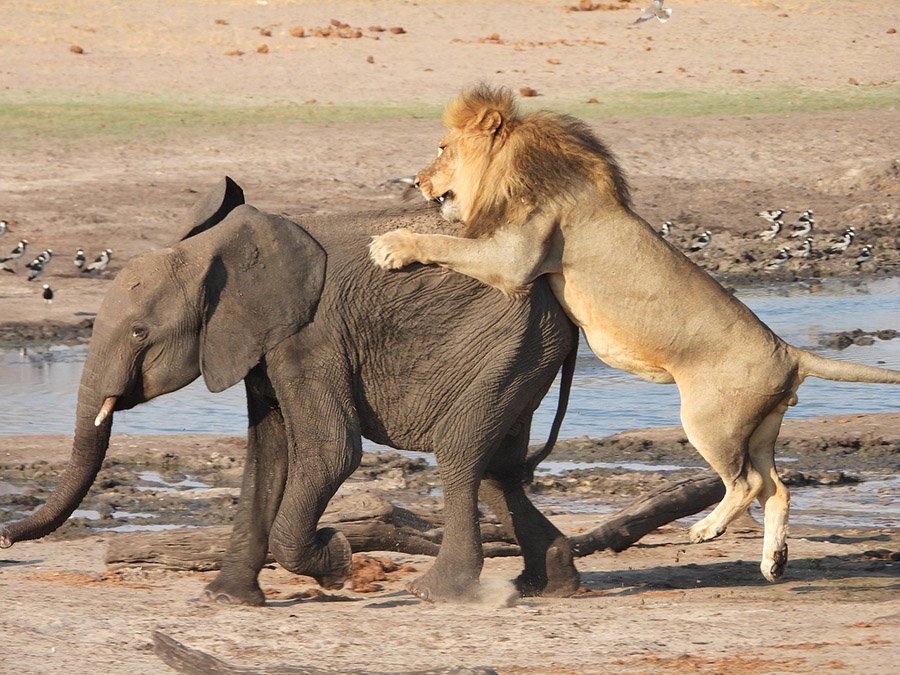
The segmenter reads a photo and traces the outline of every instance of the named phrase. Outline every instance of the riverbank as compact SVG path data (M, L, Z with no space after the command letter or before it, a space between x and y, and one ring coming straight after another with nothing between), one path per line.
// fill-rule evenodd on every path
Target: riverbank
M104 466L78 512L50 537L63 540L91 532L230 524L237 504L246 444L242 437L189 434L152 436L113 434ZM709 472L702 459L688 443L680 426L630 431L599 439L562 439L530 489L537 500L556 512L578 511L604 514L651 490ZM792 487L864 486L867 481L877 483L895 477L900 469L900 412L869 415L833 416L785 422L780 438L778 456L782 477ZM16 520L46 499L66 466L72 448L70 435L0 435L0 492L3 496L0 521ZM347 490L371 489L388 491L395 500L432 512L440 508L440 475L431 457L383 453L366 453L362 465L347 482ZM831 520L819 520L822 526L840 526L843 518L838 514ZM821 489L816 498L828 502L828 489ZM838 513L841 506L833 504L832 511Z
M362 211L400 204L401 192L383 185L388 178L413 173L427 163L441 130L437 119L254 127L249 141L243 128L167 137L151 144L99 138L89 147L57 146L51 154L43 143L9 148L0 159L4 188L4 217L11 221L10 230L0 241L6 252L21 238L29 240L29 259L49 247L55 255L39 278L29 283L23 261L6 263L14 272L0 275L1 339L11 345L21 335L68 339L87 336L86 318L97 311L110 279L133 256L171 243L199 194L228 174L243 185L249 203L290 216L301 223L305 214ZM863 280L900 275L900 240L895 203L900 190L900 164L868 149L897 137L894 110L809 112L783 116L597 121L592 125L617 153L632 183L636 208L655 228L672 221L671 241L683 249L703 230L712 232L711 244L691 257L728 287L832 277ZM782 247L796 254L802 240L786 234L805 208L815 211L814 252L809 258L794 257L782 266L770 265ZM104 247L114 250L108 270L97 278L78 273L72 259L80 246L92 260ZM755 213L767 208L785 208L785 231L770 242L758 237L769 225ZM824 252L850 226L857 232L853 244L842 254ZM650 150L643 141L644 128L663 125L669 133ZM283 172L300 155L318 158L305 172ZM788 153L780 174L760 158ZM41 283L48 283L56 293L51 306L41 298ZM856 262L866 244L874 251L870 262ZM378 144L358 140L378 138Z

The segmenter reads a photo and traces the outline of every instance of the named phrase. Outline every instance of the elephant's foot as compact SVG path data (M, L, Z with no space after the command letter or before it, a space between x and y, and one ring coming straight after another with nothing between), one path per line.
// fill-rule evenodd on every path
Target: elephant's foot
M477 578L466 575L454 574L441 574L432 567L428 572L410 582L406 585L407 590L421 599L430 602L473 602L480 599L480 586Z
M352 560L352 549L344 534L333 528L320 528L315 535L316 544L312 550L295 549L294 547L284 548L271 541L270 545L273 556L282 567L296 574L313 577L324 589L335 590L340 589L350 573Z
M251 581L236 582L235 580L220 573L211 583L207 585L200 597L201 602L240 605L261 606L265 605L265 597L263 592L255 578Z
M760 568L763 575L768 581L773 582L779 579L784 573L788 559L788 545L785 543L782 548L775 551L771 559L764 557L761 563Z
M548 548L545 557L546 565L544 570L539 571L529 570L527 566L521 575L514 582L517 589L523 597L543 596L548 597L568 597L575 593L580 587L580 576L574 564L572 554L567 542L563 541Z

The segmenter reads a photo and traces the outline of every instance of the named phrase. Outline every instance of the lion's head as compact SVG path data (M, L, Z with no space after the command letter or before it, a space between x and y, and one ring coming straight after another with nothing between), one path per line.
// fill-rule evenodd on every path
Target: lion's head
M534 208L550 197L557 197L586 182L621 205L630 208L628 185L613 156L582 122L569 116L543 111L520 115L513 94L507 89L479 85L451 102L444 111L443 122L449 131L439 143L438 157L416 176L417 184L426 199L440 201L445 218L465 222L464 236L477 236L488 233L506 223L522 222Z

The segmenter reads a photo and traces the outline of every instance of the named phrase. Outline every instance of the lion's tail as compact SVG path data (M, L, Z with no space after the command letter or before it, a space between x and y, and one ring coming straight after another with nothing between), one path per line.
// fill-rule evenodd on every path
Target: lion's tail
M835 381L900 384L900 371L827 358L815 354L801 349L797 349L799 370L801 377L810 376Z

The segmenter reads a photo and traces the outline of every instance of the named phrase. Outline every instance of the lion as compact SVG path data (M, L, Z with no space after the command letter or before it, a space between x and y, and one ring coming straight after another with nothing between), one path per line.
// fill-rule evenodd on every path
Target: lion
M774 448L786 409L797 402L797 389L806 377L859 382L900 383L899 371L827 359L785 343L739 300L663 238L632 209L627 182L613 156L580 120L547 111L521 114L510 91L480 85L448 104L442 119L449 130L439 144L438 157L416 177L424 198L440 202L444 216L463 223L463 238L395 230L374 238L369 248L373 261L384 269L398 269L415 262L440 265L475 278L508 294L525 294L531 281L544 274L568 315L581 328L592 351L607 364L658 383L677 383L681 398L680 420L688 439L725 483L725 496L713 511L689 529L692 543L714 539L757 498L764 511L764 539L760 572L771 582L782 576L786 565L789 492L776 473Z

